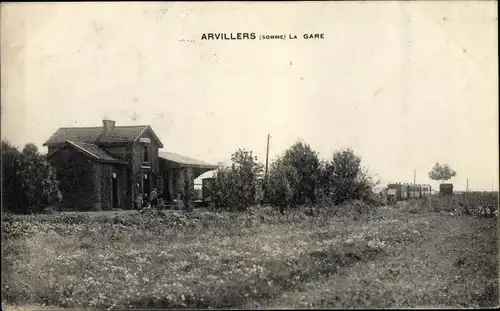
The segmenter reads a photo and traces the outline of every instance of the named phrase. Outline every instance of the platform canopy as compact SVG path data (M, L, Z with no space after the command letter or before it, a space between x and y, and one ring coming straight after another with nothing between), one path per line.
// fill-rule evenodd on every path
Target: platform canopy
M162 169L183 168L193 168L194 178L195 178L208 171L214 170L219 167L204 161L192 158L175 153L171 152L167 152L159 151L160 166Z

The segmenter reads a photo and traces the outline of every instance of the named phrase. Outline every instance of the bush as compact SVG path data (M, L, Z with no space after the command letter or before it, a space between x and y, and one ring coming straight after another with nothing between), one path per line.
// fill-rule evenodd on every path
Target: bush
M25 145L22 151L20 152L6 141L2 141L2 173L3 185L5 190L2 196L7 210L14 212L23 213L42 212L48 207L50 207L62 200L62 196L54 169L46 160L45 156L40 154L36 145L30 143Z
M378 207L387 205L387 200L384 196L380 194L370 193L365 199L365 200L367 203L367 204Z
M283 155L271 163L271 167L268 175L268 179L266 185L266 200L270 203L281 207L291 205L300 205L311 202L315 204L317 200L317 194L319 189L321 172L320 161L317 153L307 144L298 140L295 144L285 151Z
M3 190L2 188L2 201L3 207L9 210L13 210L15 207L19 206L18 200L19 198L15 195L19 190L19 181L17 176L17 172L19 169L21 154L19 150L8 142L4 140L2 140L1 150L2 154L2 168L1 173Z
M484 217L486 218L498 216L498 192L471 192L452 196L433 196L427 199L430 203L434 212L453 212L458 214L456 215L471 215L477 217Z
M233 194L232 190L233 186L233 173L230 168L226 167L219 167L213 178L213 182L209 190L213 205L216 207L226 207L231 206L233 198L232 199Z
M324 208L325 207L331 207L335 205L335 201L332 193L329 192L325 189L324 188L322 183L321 186L319 190L318 191L317 197L318 201L318 205Z
M342 217L352 218L356 220L362 215L368 215L369 211L371 210L371 206L360 200L347 200L349 201L345 201L337 207L336 215Z
M257 157L253 157L252 151L250 151L240 149L232 155L232 163L231 167L220 167L214 176L214 180L210 190L212 198L217 207L241 211L254 204L259 200L258 195L258 191L261 186L261 178L263 166L257 162Z
M297 173L294 167L287 166L281 158L279 158L271 163L270 171L269 171L266 184L266 200L273 205L282 207L290 205L292 203L295 191L294 187L298 178Z
M288 169L286 175L293 191L293 204L303 204L309 201L315 204L316 200L316 194L319 186L321 173L320 166L320 161L318 157L318 153L312 149L309 145L299 140L293 146L286 150L282 159L283 167Z
M233 210L245 210L249 206L259 202L260 190L264 189L264 197L266 202L279 207L282 212L284 207L302 205L312 203L313 207L318 202L323 206L329 206L338 205L349 200L367 200L370 206L381 206L387 204L382 196L376 196L372 193L372 189L376 184L361 163L361 159L350 149L342 150L333 154L332 159L328 162L321 162L317 154L307 143L299 140L287 150L282 155L272 162L264 185L261 184L262 165L256 162L251 151L239 150L232 155L232 165L228 167L220 167L214 177L213 183L210 190L211 196L216 206Z
M460 201L463 206L467 207L467 210L472 214L481 217L495 217L498 213L498 203L499 201L498 192L469 192L458 196L457 200Z
M323 191L331 195L335 204L340 204L348 200L365 200L372 195L372 187L376 185L366 170L361 164L361 158L354 154L354 153L351 149L347 149L334 153L331 161L325 165L325 169L322 178L322 183Z

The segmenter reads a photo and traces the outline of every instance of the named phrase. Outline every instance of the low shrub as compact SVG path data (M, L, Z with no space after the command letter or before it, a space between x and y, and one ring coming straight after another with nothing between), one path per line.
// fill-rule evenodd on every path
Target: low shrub
M452 212L461 215L472 215L478 217L496 217L498 214L498 192L471 192L452 196L433 196L427 199L431 207L434 212Z
M215 205L220 209L236 211L243 211L261 200L258 196L261 185L261 177L263 169L263 165L257 162L257 157L254 157L252 151L241 149L232 154L232 163L230 167L220 167L215 175L209 191Z
M411 301L392 301L391 297L409 297L431 304L441 301L452 302L458 299L468 306L481 297L463 296L481 289L485 275L492 272L494 234L487 235L494 221L469 217L462 219L449 218L443 221L444 215L434 216L410 215L410 221L400 221L400 212L393 219L382 214L389 208L372 206L363 201L350 201L336 207L306 206L288 209L283 216L277 208L252 206L245 212L227 212L214 213L195 210L190 214L147 210L143 213L108 216L97 216L69 214L39 215L5 215L3 220L2 293L6 302L57 306L66 308L119 309L142 308L266 308L301 307L306 302L318 307L409 306ZM447 286L454 289L454 294L446 299L436 294L436 287L426 291L427 298L419 298L417 291L426 289L435 269L439 275L437 282L446 277ZM453 270L444 261L454 262L458 255L464 257L466 272ZM464 237L486 243L473 243L475 256L465 254ZM386 275L386 257L391 260L391 269L404 276L401 280ZM340 298L326 302L322 300L333 287ZM364 295L362 302L355 299L354 288ZM369 210L370 224L360 221ZM395 285L403 282L413 287L407 290ZM443 247L429 256L428 249ZM426 274L417 282L410 282L422 273ZM421 249L409 243L423 243ZM480 252L479 260L475 258L476 247ZM379 291L389 296L381 300ZM298 295L307 294L306 298L294 298ZM463 277L457 281L454 277L459 274ZM475 277L483 269L485 274ZM403 267L401 260L409 267Z

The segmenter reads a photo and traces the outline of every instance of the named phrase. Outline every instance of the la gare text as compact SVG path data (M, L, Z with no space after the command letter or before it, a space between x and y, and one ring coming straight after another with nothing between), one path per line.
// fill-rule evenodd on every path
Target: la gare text
M302 39L311 40L324 39L324 33L304 33L299 35L295 34L262 34L258 35L255 33L203 33L201 36L201 40L264 40L291 40Z

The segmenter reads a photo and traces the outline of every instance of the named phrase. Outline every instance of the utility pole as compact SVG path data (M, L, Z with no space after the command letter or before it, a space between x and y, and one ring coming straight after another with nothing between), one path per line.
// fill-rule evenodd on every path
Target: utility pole
M468 177L466 180L466 193L468 193L468 188L469 190L468 183Z
M268 162L269 148L269 144L270 136L268 133L267 140L267 147L266 156L265 173L265 178L267 182L268 170Z
M265 170L264 184L263 195L263 199L261 203L262 206L264 204L262 203L267 203L267 192L268 174L268 162L269 150L269 146L270 134L268 134L267 139L266 157Z

